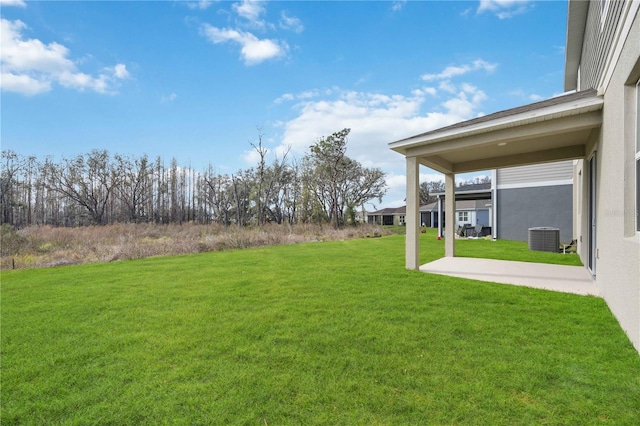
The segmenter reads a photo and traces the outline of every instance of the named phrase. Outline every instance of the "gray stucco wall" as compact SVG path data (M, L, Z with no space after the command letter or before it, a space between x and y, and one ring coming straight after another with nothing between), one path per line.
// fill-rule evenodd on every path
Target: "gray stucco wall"
M525 188L499 189L497 198L498 202L497 220L498 224L498 239L528 241L528 229L534 227L554 227L560 229L560 242L567 242L573 239L573 225L572 221L573 207L573 192L572 185L559 185L555 186L549 186Z

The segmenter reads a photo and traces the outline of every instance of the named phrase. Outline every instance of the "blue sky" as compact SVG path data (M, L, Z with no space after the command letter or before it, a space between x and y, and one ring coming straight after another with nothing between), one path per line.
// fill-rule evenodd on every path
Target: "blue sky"
M387 173L388 192L380 207L403 205L405 185L405 158L387 148L389 142L471 118L552 97L562 92L567 1L536 2L507 0L459 1L270 1L136 1L43 1L0 0L1 27L1 147L26 155L68 157L98 149L125 155L176 158L179 164L201 170L210 163L221 173L231 173L257 164L250 142L257 142L260 128L271 159L289 149L289 157L301 158L313 142L343 128L351 128L347 154L367 166L379 167ZM443 178L425 167L421 171L423 181Z

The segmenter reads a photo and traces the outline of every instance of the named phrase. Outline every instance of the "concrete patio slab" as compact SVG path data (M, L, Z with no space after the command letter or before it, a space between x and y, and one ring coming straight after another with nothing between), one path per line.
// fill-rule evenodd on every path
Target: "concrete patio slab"
M560 265L556 265L487 259L455 257L445 257L421 266L420 271L430 273L498 283L523 286L554 291L583 295L600 296L599 292L591 275L585 267Z

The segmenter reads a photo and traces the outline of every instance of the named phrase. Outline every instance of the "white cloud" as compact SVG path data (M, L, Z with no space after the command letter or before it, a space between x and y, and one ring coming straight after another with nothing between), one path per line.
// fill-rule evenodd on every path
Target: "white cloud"
M434 107L434 111L424 114L420 114L425 102L425 96L418 92L407 97L399 95L390 96L372 93L352 92L344 92L334 99L309 101L298 104L298 116L284 125L282 144L291 147L296 153L303 154L315 140L347 127L352 129L347 154L366 165L379 167L398 166L402 159L388 150L387 144L392 141L451 124L477 115L477 110L484 97L482 91L468 87Z
M107 93L108 85L105 74L96 77L80 72L62 71L57 77L60 84L65 87L82 91L87 88L89 88L99 93Z
M206 23L201 26L201 34L214 44L233 42L241 46L241 56L247 65L257 64L267 60L286 56L290 50L287 41L271 38L259 38L254 33L246 31L246 29L257 30L262 32L276 30L276 26L262 19L266 12L266 1L244 0L232 5L233 11L244 20L237 21L235 28L218 28ZM280 16L279 25L281 29L292 30L298 33L304 31L304 26L298 18L290 16L283 11Z
M493 72L498 65L489 63L480 59L478 59L470 63L459 66L451 66L447 67L441 72L437 74L425 74L421 76L421 79L425 81L442 80L446 80L469 73L474 71L483 70L487 72Z
M0 76L1 86L4 91L19 93L30 96L46 92L51 90L51 83L47 81L40 81L27 75L18 75L10 73L3 73Z
M447 80L442 80L439 84L438 88L443 91L450 93L455 93L456 91L456 87L451 81Z
M513 90L509 92L510 95L518 98L524 101L535 102L543 100L545 98L542 96L534 93L530 94L527 94L524 90L520 89L516 89L518 90Z
M211 42L215 44L230 42L235 42L241 46L241 54L246 64L251 65L259 63L267 60L281 57L286 55L288 51L288 45L282 41L267 39L259 39L251 33L227 28L220 28L214 27L208 24L203 24L201 30L204 36Z
M423 87L425 88L415 89L412 91L412 95L417 96L427 95L434 96L437 94L437 89L433 87Z
M263 2L254 0L243 0L239 3L236 3L232 6L234 10L238 15L247 19L251 21L255 21L263 14L265 10Z
M385 177L385 182L387 186L387 192L381 204L377 202L379 200L372 200L364 206L369 211L373 211L384 208L391 207L400 207L406 205L406 176L403 174L397 174L393 172L391 173L387 173Z
M186 2L186 4L189 9L196 10L205 10L209 8L213 3L213 1L204 0L198 1L190 2L192 1Z
M460 91L457 96L447 100L442 105L447 109L448 114L460 117L469 118L475 116L478 106L487 98L483 91L479 90L473 86L467 84L463 84Z
M239 3L235 3L231 6L237 15L247 20L254 27L259 28L263 28L267 25L261 18L262 15L265 14L265 7L263 1L251 0L243 0Z
M26 7L26 1L22 0L0 0L0 6L4 7L13 6L22 7Z
M519 14L526 13L532 6L528 0L480 0L480 3L476 13L488 12L493 13L500 19L507 19Z
M260 162L260 154L254 149L250 150L245 150L242 155L242 160L247 164L251 166L254 166ZM268 148L267 150L266 149L267 153L269 152Z
M121 79L125 79L130 77L130 75L127 69L126 70L126 65L122 64L117 64L117 65L113 67L113 73L116 78Z
M393 12L397 12L403 9L407 2L407 0L396 0L392 2L392 4L391 8Z
M426 75L423 80L437 82L437 88L431 85L412 89L409 95L391 95L352 91L342 91L335 87L325 90L315 89L297 93L288 93L279 97L274 103L293 102L292 107L297 116L285 123L280 123L282 133L280 149L291 147L292 155L303 156L314 142L344 128L351 128L346 154L367 167L378 167L385 171L388 188L382 207L404 205L405 191L405 161L403 156L390 150L388 143L483 115L480 107L487 98L486 93L475 85L466 82L456 83L455 78L479 70L491 72L498 66L479 59L464 65L447 67L441 73ZM420 181L443 180L443 175L424 167ZM463 176L456 176L459 182L468 178Z
M297 94L289 94L279 97L280 101L292 101L296 116L282 125L281 145L275 150L290 146L292 155L301 157L314 142L344 128L351 128L346 154L367 167L378 167L387 173L386 181L389 188L383 207L403 205L405 186L405 162L403 156L390 150L388 144L394 141L439 128L481 115L481 104L487 97L485 93L475 86L465 83L456 86L450 83L453 92L428 87L412 90L410 95L394 95L349 91L340 91L334 88L327 91L315 89ZM420 180L435 180L436 173L432 171L430 175ZM314 94L305 100L304 94Z
M322 91L315 89L301 92L295 94L291 93L287 93L282 95L274 101L274 104L280 104L285 102L307 100L323 95L330 95L334 89L329 89Z
M291 30L297 33L300 33L304 31L304 26L301 21L301 20L295 17L288 16L286 11L282 11L281 13L279 26L283 29Z
M2 90L18 93L30 96L50 91L53 83L57 83L64 87L82 91L91 90L100 93L112 93L117 80L128 78L129 74L124 64L118 64L113 67L104 69L102 73L95 76L77 70L77 64L68 57L70 53L66 47L56 42L46 44L37 39L24 39L22 32L27 30L27 26L21 20L11 21L3 19L0 22L0 34L3 44L0 54L0 60L2 67Z
M295 99L295 95L290 93L287 93L280 96L280 97L275 100L274 99L274 104L280 104L284 102L291 101L292 101Z
M174 92L171 93L171 94L164 96L164 94L161 98L161 102L163 103L168 102L172 102L177 98L177 94Z

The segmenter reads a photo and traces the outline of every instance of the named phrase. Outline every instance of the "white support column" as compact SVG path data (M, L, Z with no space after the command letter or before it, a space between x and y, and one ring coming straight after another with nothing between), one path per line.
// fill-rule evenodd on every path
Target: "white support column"
M492 170L491 193L492 198L491 201L491 207L492 221L491 225L492 229L492 238L497 240L498 234L497 232L498 228L498 212L497 187L498 183L497 178L497 169Z
M448 217L447 217L445 229L445 257L455 257L455 226L456 222L455 193L455 173L447 173L445 176L445 211Z
M405 220L406 224L406 269L419 270L419 223L419 164L416 157L406 157L406 216Z
M442 238L443 236L443 220L444 216L443 201L441 196L438 196L437 204L438 206L438 237Z

